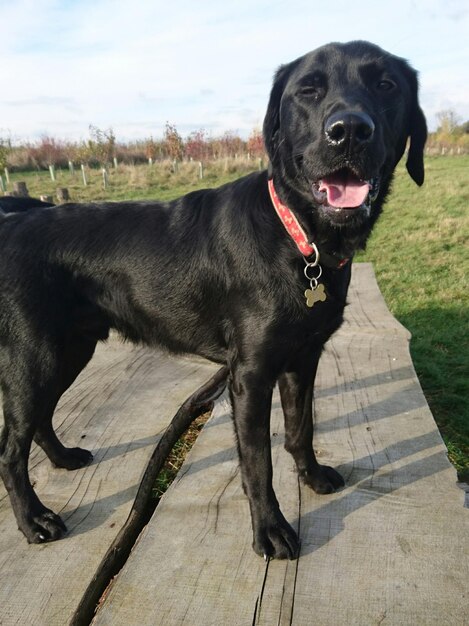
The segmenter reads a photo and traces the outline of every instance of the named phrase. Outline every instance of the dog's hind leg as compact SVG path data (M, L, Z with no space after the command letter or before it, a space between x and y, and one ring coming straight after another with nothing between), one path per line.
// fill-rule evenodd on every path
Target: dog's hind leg
M41 368L39 359L34 363L29 360L15 363L10 361L10 366L0 373L3 396L4 427L0 435L0 474L8 492L19 529L23 532L29 543L40 543L60 538L66 531L66 527L60 518L42 504L34 491L29 479L28 470L28 460L31 444L39 418L53 410L55 382L51 377L45 378L45 368Z
M46 453L51 462L57 467L74 470L84 466L92 461L93 455L88 450L77 447L69 448L65 447L57 437L52 424L53 414L57 403L61 396L71 385L93 356L97 342L96 339L84 336L76 335L69 339L60 355L58 365L58 389L55 402L47 414L42 416L37 426L34 436L34 440Z
M285 421L285 449L291 453L295 461L299 475L316 493L322 494L330 493L345 485L341 475L334 469L328 466L321 465L317 462L313 447L313 417L312 413L313 399L313 386L321 351L319 350L316 355L312 354L297 361L294 366L280 376L278 381Z

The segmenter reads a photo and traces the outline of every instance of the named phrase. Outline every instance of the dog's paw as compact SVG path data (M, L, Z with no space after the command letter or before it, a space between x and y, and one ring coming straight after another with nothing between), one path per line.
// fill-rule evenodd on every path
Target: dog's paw
M61 538L67 532L67 528L61 518L50 510L45 509L40 513L33 515L28 522L19 528L23 533L29 543L42 543L54 541Z
M298 557L299 549L299 540L295 532L282 516L278 518L274 518L271 522L260 524L254 529L254 535L253 548L256 553L268 561L268 558L286 559L294 559Z
M93 459L93 455L88 450L77 447L75 448L66 448L64 452L62 452L60 456L56 456L52 461L54 465L59 468L63 468L69 470L75 470L83 467L89 464Z
M345 482L341 474L331 467L322 465L318 465L314 473L303 474L302 477L305 483L309 486L318 494L330 494L345 486Z

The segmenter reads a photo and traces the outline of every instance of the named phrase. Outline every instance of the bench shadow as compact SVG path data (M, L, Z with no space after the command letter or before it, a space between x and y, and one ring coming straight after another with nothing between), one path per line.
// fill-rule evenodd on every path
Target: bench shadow
M150 446L155 447L164 431L154 435L119 443L108 447L94 448L91 446L87 446L85 441L79 440L76 445L89 450L93 455L93 459L86 467L96 466L115 458L131 453L135 450ZM39 446L35 445L29 460L29 471L33 472L37 467L43 463L50 463L45 453ZM72 441L65 444L73 447ZM57 468L60 471L68 471Z
M420 393L413 393L416 388L409 385L409 388L401 389L380 401L368 405L326 421L320 421L317 427L317 432L323 433L359 425L367 427L374 421L391 417L401 414L404 406L407 411L415 410L426 406L425 397ZM225 449L197 461L191 462L189 472L194 473L206 469L224 461L237 458L237 451L235 445L230 449ZM203 428L215 428L232 422L231 414L229 410L209 421ZM409 446L409 455L426 448L427 434L416 439L413 444ZM277 433L272 433L271 440L272 447L284 444L285 438L284 431ZM280 401L272 403L272 409L281 409ZM440 438L436 429L432 436L434 443L435 437ZM385 450L383 453L383 463L388 463ZM401 442L390 448L398 448L403 444ZM363 415L366 410L366 421L363 419ZM423 442L424 448L421 447L421 438Z
M316 389L314 394L316 399L354 390L358 390L382 384L388 384L392 382L407 380L413 380L416 375L412 366L404 366L404 367L387 370L381 373L374 373L356 380L348 381L329 387L323 387Z
M445 452L441 449L429 456L409 463L402 467L380 474L374 485L373 483L376 472L385 466L442 444L437 430L429 433L393 444L373 454L337 467L346 480L346 488L352 490L314 510L302 512L299 519L289 520L294 526L313 528L317 519L325 517L333 518L335 522L327 537L319 536L314 545L303 545L302 554L313 552L338 535L345 527L344 519L350 514L384 496L390 495L394 491L421 479L448 469L448 460ZM133 500L138 488L138 483L121 491L80 506L75 509L62 512L62 516L69 529L69 535L78 535L105 524L114 509ZM237 461L236 445L199 460L187 463L184 472L180 477L209 469L219 464L229 461ZM280 434L272 440L272 446L283 445L283 438ZM314 499L322 497L311 492ZM299 485L298 489L309 489Z
M377 484L373 485L374 472L363 478L357 477L349 483L347 483L347 487L354 486L353 490L338 498L310 511L303 512L300 517L292 521L293 528L308 528L308 535L314 534L314 529L318 519L333 519L334 523L328 525L328 531L327 536L320 532L315 534L314 543L307 543L303 541L301 548L301 555L310 554L324 546L342 532L345 528L345 519L351 514L383 497L388 496L394 492L423 478L431 476L448 469L449 462L446 454L442 449L431 455L411 462L402 467L380 474ZM386 483L390 484L395 483L395 487L383 487ZM298 487L302 490L307 487Z
M134 500L140 483L135 484L123 490L86 504L81 505L73 509L64 509L56 512L61 516L67 527L68 532L66 538L72 537L87 533L95 528L101 527L105 524L116 508ZM116 529L117 533L121 528L120 526Z
M389 480L391 486L382 492L370 490L375 472L393 462L442 444L437 429L435 431L393 444L371 455L337 468L344 475L348 487L354 489L341 498L328 502L319 508L301 515L301 525L312 526L317 516L332 515L338 522L334 534L313 546L305 546L305 550L313 551L331 539L343 529L344 518L352 512L383 496L405 485L448 468L448 460L443 449L429 457L411 462L404 467L379 475L380 482ZM410 384L415 375L412 366L405 366L390 373L376 374L351 382L320 389L316 395L317 398L392 382L409 380L409 385L379 401L319 423L319 429L323 432L334 431L354 425L368 426L370 422L426 406L425 398L418 387L418 394L415 386ZM114 508L133 500L139 485L135 485L122 491L62 513L73 535L80 534L105 523ZM197 473L228 461L237 461L237 452L233 431L233 446L220 450L201 459L186 462L183 475ZM154 436L93 450L95 465L130 452L135 449L154 445L162 433ZM225 410L204 427L210 429L224 426L231 421L231 411L228 405ZM280 432L271 437L272 447L284 444L284 433ZM366 489L374 495L368 500L356 496L357 492ZM280 409L280 401L273 402L273 409ZM99 507L99 514L92 515L94 507ZM299 524L298 518L292 523ZM347 511L340 517L342 510Z

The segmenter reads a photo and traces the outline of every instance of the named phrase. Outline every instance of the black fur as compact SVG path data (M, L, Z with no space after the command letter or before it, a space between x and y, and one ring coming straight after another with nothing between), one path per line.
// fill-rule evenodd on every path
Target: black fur
M19 526L30 543L60 538L66 530L60 518L42 505L28 481L27 462L32 439L42 446L55 465L74 470L90 461L90 453L79 448L65 449L52 430L52 416L58 400L92 356L98 340L106 339L112 327L132 341L199 355L229 366L229 383L244 488L251 507L255 551L262 556L295 558L299 540L281 512L273 489L269 426L272 391L278 381L286 426L286 448L292 453L301 476L317 493L330 493L344 484L336 470L317 464L312 447L312 386L323 344L341 324L351 272L351 262L339 269L338 262L363 247L388 193L393 171L411 137L408 171L419 185L423 180L423 149L426 133L424 117L418 105L416 75L407 63L366 42L327 45L281 68L276 75L264 124L265 143L271 162L269 170L281 200L290 206L320 251L327 300L307 309L303 293L308 285L303 273L304 261L274 211L267 189L268 172L255 173L214 190L196 191L170 203L134 202L70 205L0 217L0 368L5 424L0 441L0 472L7 487ZM364 178L380 178L380 192L370 209L330 211L312 197L312 183L343 167ZM375 128L373 137L358 146L351 140L339 147L326 142L324 124L329 115L360 112L372 118Z

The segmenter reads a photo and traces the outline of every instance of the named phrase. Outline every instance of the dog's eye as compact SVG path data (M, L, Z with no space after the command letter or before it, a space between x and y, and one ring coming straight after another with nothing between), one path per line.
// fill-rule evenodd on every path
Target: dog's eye
M382 79L376 84L376 88L380 91L389 91L393 90L396 86L396 85L393 80L387 79Z
M299 92L300 95L305 96L316 99L320 98L324 93L324 88L323 84L316 83L314 84L305 84L300 87Z
M323 94L325 86L325 82L323 77L318 74L313 74L306 79L299 87L298 93L303 96L318 98Z
M317 95L318 91L318 87L313 85L305 85L300 88L300 93L303 95L313 96Z

